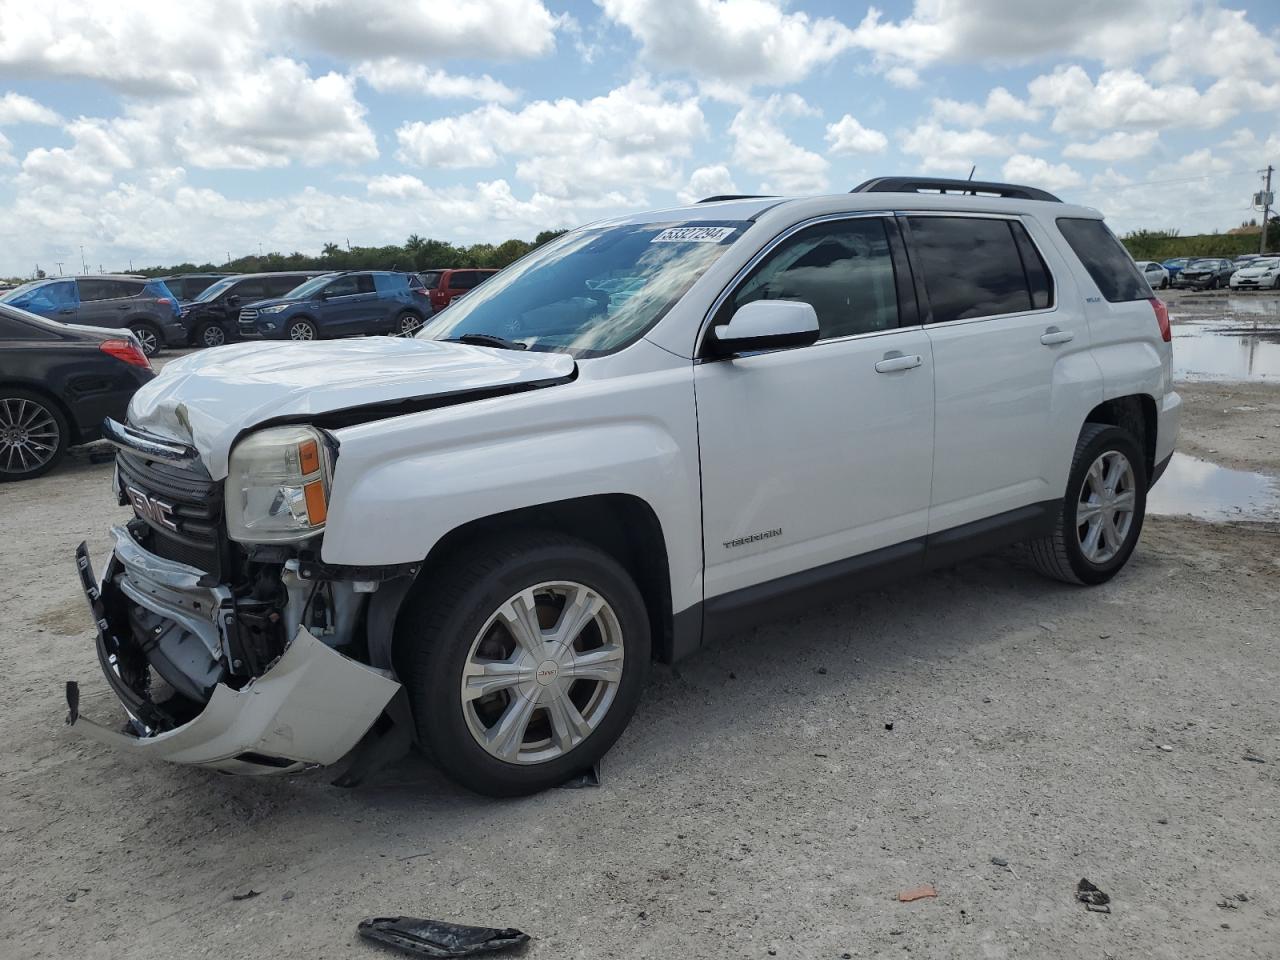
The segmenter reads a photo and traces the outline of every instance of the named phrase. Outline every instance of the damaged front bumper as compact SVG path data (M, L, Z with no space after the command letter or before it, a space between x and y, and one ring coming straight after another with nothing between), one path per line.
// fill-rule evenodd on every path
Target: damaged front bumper
M99 660L106 678L128 714L128 721L116 729L79 717L78 686L68 683L68 723L85 736L135 754L241 774L278 774L334 763L350 752L380 717L402 687L388 674L343 656L300 626L280 656L260 674L236 689L219 680L196 716L179 723L168 722L163 706L150 701L147 682L139 679L159 656L181 657L184 649L224 648L226 638L218 620L219 587L206 586L200 570L153 555L138 546L123 529L117 529L117 545L101 583L97 581L84 544L77 551L77 567L94 619ZM155 619L147 619L157 637L175 634L164 652L158 643L145 650L134 633L138 619L122 617L120 608L129 602L146 609Z

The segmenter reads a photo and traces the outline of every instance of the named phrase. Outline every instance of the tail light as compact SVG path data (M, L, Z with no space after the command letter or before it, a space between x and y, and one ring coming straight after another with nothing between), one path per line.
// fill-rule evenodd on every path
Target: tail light
M1149 302L1152 304L1163 341L1168 343L1172 340L1170 320L1167 303L1157 298L1150 298Z
M139 345L130 340L112 339L100 343L100 350L105 353L128 364L151 370L151 364Z
M169 298L165 297L161 297L156 299L156 303L160 305L164 305L173 306L173 301Z

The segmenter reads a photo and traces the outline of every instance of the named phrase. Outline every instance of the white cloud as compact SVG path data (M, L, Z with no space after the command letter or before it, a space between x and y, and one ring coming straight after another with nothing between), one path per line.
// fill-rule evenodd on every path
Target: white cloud
M917 89L921 84L921 80L917 71L905 66L898 65L887 69L884 74L886 80L894 86L903 89Z
M546 55L554 49L557 20L540 0L451 0L445 5L436 0L363 0L357 4L345 0L281 0L281 10L287 32L335 56L357 59L391 57L430 62L454 58L502 60L524 59Z
M417 94L430 97L475 99L489 102L510 103L519 99L519 93L487 74L476 77L453 75L442 70L394 58L363 62L357 65L354 72L377 92L397 92Z
M1127 161L1146 156L1159 144L1159 133L1153 129L1131 133L1119 131L1107 135L1091 143L1070 143L1062 149L1063 156L1108 162Z
M853 115L846 114L837 122L827 125L826 130L826 138L832 154L878 153L884 151L888 144L887 138L882 132L864 127Z
M1247 20L1247 11L1222 9L1212 4L1207 4L1195 14L1173 21L1169 25L1167 52L1152 68L1151 73L1157 80L1169 82L1191 75L1215 77L1230 76L1245 79L1263 79L1280 77L1280 53L1275 39L1265 35Z
M845 24L832 18L814 18L802 12L787 12L776 0L596 0L608 18L626 27L641 43L643 56L657 65L731 83L750 84L789 84L805 78L814 68L832 61L850 46L853 34Z
M56 112L28 97L10 91L0 98L0 125L25 123L49 125L59 125L62 121Z
M965 172L981 158L1006 155L1012 152L1008 140L981 129L957 130L944 128L932 121L926 121L900 135L900 148L905 153L919 156L922 160L922 168L927 171Z
M1079 186L1084 183L1084 178L1075 170L1066 163L1054 164L1042 158L1021 154L1015 154L1006 161L1002 169L1002 176L1007 181L1018 182L1051 190L1057 190Z
M763 192L785 194L810 194L823 192L828 186L827 174L828 164L825 158L793 142L782 129L780 121L785 117L813 115L817 112L796 94L774 95L766 101L749 103L740 110L731 123L728 131L733 140L733 160L739 166L762 177L760 188Z
M10 166L15 165L16 161L11 152L11 142L0 132L0 166Z
M740 193L727 166L720 164L698 168L692 173L686 186L678 192L678 198L685 203L695 203L709 196L724 195L734 195Z
M460 116L403 124L397 131L400 160L423 167L463 168L492 166L505 156L514 159L518 176L552 197L579 198L619 189L631 189L631 196L642 196L645 187L674 188L681 180L681 160L692 153L692 144L707 132L697 97L681 96L676 88L653 86L643 76L600 97L584 100L534 101L516 111L490 105Z
M938 121L960 126L979 127L989 123L1006 121L1031 122L1039 120L1041 114L1039 110L1014 96L1005 87L995 87L989 92L984 104L935 98L931 102L931 113Z

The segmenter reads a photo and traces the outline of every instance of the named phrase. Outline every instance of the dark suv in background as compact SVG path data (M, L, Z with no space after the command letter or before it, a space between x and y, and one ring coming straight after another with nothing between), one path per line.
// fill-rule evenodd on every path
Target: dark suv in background
M478 286L498 271L494 269L446 269L422 271L418 274L428 291L433 312L440 310L449 305L452 300Z
M419 329L431 312L426 290L417 275L387 271L353 271L318 276L293 290L286 297L253 303L242 308L239 317L239 331L242 338L288 339L302 341L367 334L410 335Z
M316 270L235 275L221 279L207 288L192 301L182 306L182 319L186 329L187 342L197 346L211 347L218 346L238 337L239 332L238 323L242 305L285 296L300 285L322 273Z
M35 314L63 322L110 328L127 328L136 336L147 357L156 356L164 345L186 345L186 329L182 322L177 299L163 281L124 275L97 275L71 278L53 278L30 282L0 296L0 301Z
M160 278L181 303L193 300L208 287L231 274L221 273L187 273Z
M1171 281L1172 286L1179 288L1185 287L1195 289L1214 289L1227 286L1231 276L1238 266L1229 259L1219 258L1201 258L1192 260L1183 267Z

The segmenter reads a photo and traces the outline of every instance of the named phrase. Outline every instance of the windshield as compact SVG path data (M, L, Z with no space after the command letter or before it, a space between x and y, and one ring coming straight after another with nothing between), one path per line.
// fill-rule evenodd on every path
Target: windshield
M307 280L283 295L282 299L305 299L317 293L335 278L333 274L326 274Z
M1256 259L1245 265L1249 268L1254 268L1266 270L1273 270L1280 266L1280 259L1272 258Z
M202 303L214 300L226 291L242 278L237 277L221 279L214 283L195 297L193 302Z
M1189 269L1202 269L1211 270L1216 269L1220 266L1220 261L1211 259L1201 259L1193 261L1189 265Z
M575 231L545 245L489 279L437 315L417 336L426 339L451 339L479 333L518 342L533 350L566 352L579 357L598 356L620 350L646 333L741 235L748 223L719 221L689 221L611 226Z

